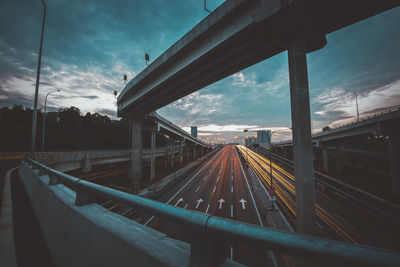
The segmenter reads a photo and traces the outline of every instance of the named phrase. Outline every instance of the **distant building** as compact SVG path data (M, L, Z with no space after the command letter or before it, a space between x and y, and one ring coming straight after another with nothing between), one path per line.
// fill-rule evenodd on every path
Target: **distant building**
M192 126L191 129L191 135L196 138L198 137L197 126Z
M258 146L262 147L266 149L269 149L270 143L271 131L269 130L267 131L263 130L261 131L257 131L257 142Z

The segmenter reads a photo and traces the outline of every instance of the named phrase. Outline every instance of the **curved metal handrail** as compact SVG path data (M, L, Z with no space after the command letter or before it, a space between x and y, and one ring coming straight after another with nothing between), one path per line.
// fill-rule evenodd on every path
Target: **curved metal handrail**
M49 185L61 183L66 185L76 192L76 205L85 205L93 202L93 195L109 199L149 212L153 214L176 222L191 230L194 240L190 241L192 245L192 253L204 255L204 261L208 263L212 262L221 261L221 257L208 259L206 257L216 257L215 248L211 248L197 244L203 240L213 240L213 244L220 244L220 251L223 251L222 243L215 240L239 240L254 245L262 246L269 249L281 251L290 254L308 258L314 261L325 261L330 259L367 265L394 266L400 266L400 252L331 240L319 237L287 232L213 216L212 215L184 209L116 190L103 186L85 181L51 168L29 158L24 158L23 162L39 170L39 175L49 175ZM213 251L204 252L208 249ZM200 257L191 257L195 259Z

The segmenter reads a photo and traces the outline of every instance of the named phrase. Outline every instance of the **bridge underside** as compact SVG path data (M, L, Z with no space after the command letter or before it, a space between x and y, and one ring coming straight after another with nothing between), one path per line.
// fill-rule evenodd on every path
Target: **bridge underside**
M223 4L196 26L158 58L128 84L118 99L118 115L124 117L140 117L147 113L151 112L202 88L254 64L287 50L294 35L300 34L306 41L306 51L310 52L323 47L326 43L325 34L329 33L398 5L398 0L374 1L362 0L354 1L332 0L318 1L314 0L302 1L272 1L228 1Z

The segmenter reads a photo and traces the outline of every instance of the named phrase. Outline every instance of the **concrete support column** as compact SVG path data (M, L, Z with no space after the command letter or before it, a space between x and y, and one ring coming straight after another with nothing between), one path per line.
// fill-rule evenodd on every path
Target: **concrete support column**
M155 155L156 137L156 132L153 128L150 134L150 171L150 181L153 181L155 178Z
M325 146L322 147L323 161L323 166L324 170L328 173L329 171L328 156L328 148Z
M131 134L132 134L131 139L132 148L131 153L131 160L130 164L131 170L131 192L133 193L137 193L140 189L140 182L142 178L142 140L141 121L132 121L132 125Z
M90 153L85 153L85 160L84 158L83 163L82 172L85 173L90 172L92 169L90 158Z
M180 144L179 157L180 165L183 165L183 147L184 139L181 139L180 143L178 144Z
M171 151L170 164L171 168L174 168L175 160L175 140L172 140L171 145Z
M296 228L297 232L305 234L316 234L315 223L315 188L314 179L313 156L311 133L309 93L306 51L306 40L301 36L296 36L291 41L288 48L288 56L290 83L291 108L293 139L294 170L296 193L295 191L296 205Z
M196 149L196 145L194 145L193 150L193 160L196 160L197 158Z
M190 156L189 145L187 144L185 144L186 156L186 161L189 162L190 161L190 157L188 156Z
M394 134L390 136L389 141L389 152L391 168L391 173L392 191L392 195L396 198L400 198L400 135L398 134Z
M336 164L337 172L340 173L341 171L341 162L342 152L340 147L339 145L336 149Z

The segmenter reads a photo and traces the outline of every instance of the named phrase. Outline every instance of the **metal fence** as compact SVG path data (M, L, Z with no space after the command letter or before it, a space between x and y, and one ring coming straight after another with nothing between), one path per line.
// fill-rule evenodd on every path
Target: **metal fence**
M39 171L39 175L49 175L49 186L61 183L67 186L76 192L75 204L79 206L93 203L93 197L95 196L119 202L128 206L136 208L175 222L189 230L191 247L191 266L216 266L225 261L223 241L239 241L270 250L282 252L290 255L294 255L322 263L328 263L334 260L335 264L343 263L360 264L368 266L400 266L400 252L336 241L319 237L287 232L213 216L212 215L184 209L109 188L82 180L51 168L29 158L24 158L23 163Z

